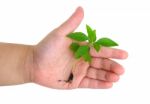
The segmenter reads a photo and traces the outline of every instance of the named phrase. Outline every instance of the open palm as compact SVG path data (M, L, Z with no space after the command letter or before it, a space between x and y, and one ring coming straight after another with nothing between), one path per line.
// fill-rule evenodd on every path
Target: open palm
M32 71L32 78L33 82L37 83L44 86L52 88L64 89L83 88L110 88L114 82L118 81L119 77L123 72L124 70L121 65L109 59L110 58L112 58L123 59L127 57L127 53L126 52L122 50L103 47L102 47L101 51L97 53L94 49L90 49L90 53L92 57L92 59L91 63L86 62L82 59L78 60L75 59L72 52L70 51L69 46L70 45L72 41L68 38L67 39L66 35L74 31L78 26L82 20L83 18L83 10L80 6L73 15L64 23L59 27L55 29L47 35L47 37L34 47L33 60L34 64L34 68ZM71 73L73 74L73 79L72 81L68 81L68 79Z

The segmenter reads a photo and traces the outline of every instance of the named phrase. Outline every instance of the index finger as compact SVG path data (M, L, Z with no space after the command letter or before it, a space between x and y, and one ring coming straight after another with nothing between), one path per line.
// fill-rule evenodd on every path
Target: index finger
M120 49L111 48L107 47L102 47L98 53L93 47L90 49L90 52L91 56L96 57L110 58L119 59L126 59L128 55L129 54L125 51Z

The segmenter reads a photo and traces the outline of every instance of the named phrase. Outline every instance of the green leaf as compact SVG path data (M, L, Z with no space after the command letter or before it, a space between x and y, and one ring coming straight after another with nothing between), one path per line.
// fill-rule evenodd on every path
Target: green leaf
M84 46L80 46L75 53L75 58L79 59L77 58L79 58L89 51L89 46L85 45Z
M89 43L92 43L96 41L96 30L92 30L92 28L88 25L86 25L86 31L87 29Z
M101 45L96 42L93 44L93 46L98 53L101 47Z
M92 58L91 57L89 53L89 51L83 55L84 60L90 62Z
M73 32L75 33L71 33L66 36L74 40L78 41L82 42L80 41L84 41L88 40L88 38L84 33L80 32Z
M76 52L80 45L77 43L73 42L70 46L70 49L74 52Z
M108 47L117 46L119 45L114 41L108 38L101 38L95 43L99 43L97 44Z
M94 38L93 36L93 42L97 41L96 40L96 30L93 30L93 34Z

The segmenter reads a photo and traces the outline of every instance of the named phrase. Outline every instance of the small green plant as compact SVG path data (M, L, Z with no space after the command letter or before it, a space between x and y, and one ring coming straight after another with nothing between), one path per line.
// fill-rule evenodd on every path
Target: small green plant
M74 53L76 59L78 59L82 57L85 61L89 61L89 62L91 61L91 57L89 53L90 47L94 47L94 49L98 52L99 52L102 46L109 47L118 46L118 44L114 41L108 38L104 37L97 40L96 34L96 30L94 30L88 25L86 25L87 35L82 32L74 32L67 35L67 37L68 37L74 40L71 44L70 47L70 48ZM86 45L81 45L80 42L86 42L84 41L88 41Z

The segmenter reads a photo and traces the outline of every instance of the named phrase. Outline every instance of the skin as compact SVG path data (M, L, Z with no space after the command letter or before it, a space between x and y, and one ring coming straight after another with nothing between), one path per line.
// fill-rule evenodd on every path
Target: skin
M124 68L120 64L110 59L127 59L127 52L123 50L117 49L112 48L102 47L100 52L96 52L93 48L90 49L90 53L92 57L92 62L86 62L82 59L78 60L75 59L73 54L69 47L70 43L71 45L72 40L66 37L66 35L74 31L79 25L84 17L84 13L82 8L79 6L75 12L68 20L48 34L43 40L36 45L31 46L31 45L10 44L6 43L0 43L0 85L12 85L32 82L44 86L51 88L59 89L63 89L86 88L98 88L102 89L111 88L113 84L118 81L120 76L124 73ZM71 73L73 73L73 80L69 82L66 82L68 79Z

